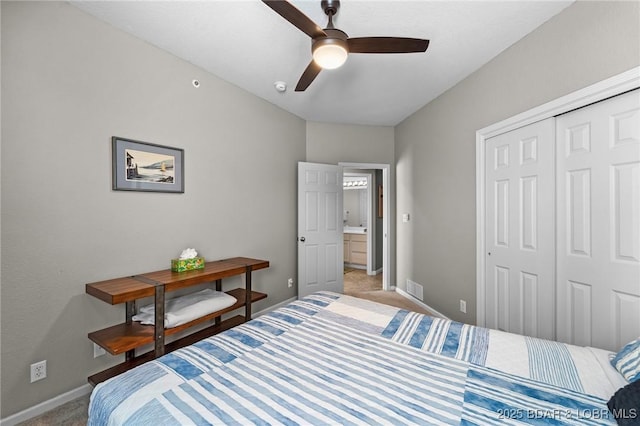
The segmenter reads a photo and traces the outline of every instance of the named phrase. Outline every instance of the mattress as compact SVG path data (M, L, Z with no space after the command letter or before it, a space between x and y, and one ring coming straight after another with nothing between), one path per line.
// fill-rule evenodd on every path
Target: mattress
M496 331L415 313L393 307L330 292L318 292L225 332L166 355L97 385L92 394L89 409L89 425L284 424L524 424L536 422L562 424L615 424L606 406L606 400L624 383L618 373L605 361L606 352Z

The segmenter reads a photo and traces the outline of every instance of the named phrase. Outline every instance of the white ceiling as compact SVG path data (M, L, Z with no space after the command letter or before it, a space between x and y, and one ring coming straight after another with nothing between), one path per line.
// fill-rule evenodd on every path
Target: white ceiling
M73 5L113 25L208 71L306 120L323 122L378 125L395 125L441 94L566 7L574 1L459 1L343 0L333 24L351 37L386 36L425 38L431 40L427 53L395 54L351 54L344 66L335 70L323 70L305 92L294 92L295 85L311 59L310 38L258 0L211 0L206 1L71 1ZM321 27L325 28L327 20L320 6L320 0L293 0L293 4ZM275 81L285 81L288 87L285 93L278 93L273 86Z

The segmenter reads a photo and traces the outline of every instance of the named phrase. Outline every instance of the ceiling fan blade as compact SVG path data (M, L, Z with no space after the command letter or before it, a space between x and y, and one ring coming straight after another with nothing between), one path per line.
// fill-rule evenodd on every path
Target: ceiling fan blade
M360 38L349 38L347 41L350 53L402 53L425 52L429 44L429 40L424 39L395 37L362 37Z
M285 19L312 38L323 37L327 36L324 30L289 2L284 0L262 0L264 3Z
M320 72L323 69L312 60L308 66L303 73L295 89L297 92L306 90L306 88L310 85Z

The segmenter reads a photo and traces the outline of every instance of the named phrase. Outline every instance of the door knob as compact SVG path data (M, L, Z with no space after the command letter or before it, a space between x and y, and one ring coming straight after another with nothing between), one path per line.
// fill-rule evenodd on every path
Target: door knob
M299 241L304 242L306 241L305 237L301 237L300 236Z

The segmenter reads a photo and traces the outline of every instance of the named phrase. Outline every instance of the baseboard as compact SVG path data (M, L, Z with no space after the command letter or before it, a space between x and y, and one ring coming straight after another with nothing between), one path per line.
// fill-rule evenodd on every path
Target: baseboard
M344 262L344 266L347 267L354 269L362 270L366 271L367 269L366 265L357 264L345 263Z
M414 297L400 288L396 287L395 290L397 293L417 304L433 313L437 316L446 319L450 319L444 315L431 307L420 300Z
M77 388L57 396L34 406L0 420L0 426L13 426L19 423L36 417L60 406L66 403L89 394L93 389L92 385L86 384Z

